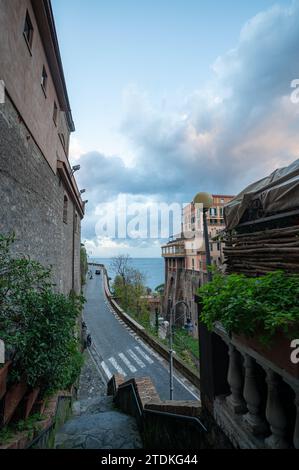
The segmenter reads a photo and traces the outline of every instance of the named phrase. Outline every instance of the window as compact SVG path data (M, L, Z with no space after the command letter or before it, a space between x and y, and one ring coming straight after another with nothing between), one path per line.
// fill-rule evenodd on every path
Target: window
M78 219L78 215L79 214L75 213L75 218L74 222L75 230L74 229L75 233L78 233L79 229Z
M67 224L68 214L68 199L66 195L64 197L63 214L63 222Z
M23 33L28 47L31 53L31 49L33 40L33 31L34 33L32 22L29 15L28 10L26 13L24 29Z
M57 124L58 110L56 102L54 100L53 116L53 120L56 126L57 126Z
M47 85L48 77L45 67L43 66L42 74L41 79L41 85L44 92L46 94Z
M217 216L217 208L210 208L210 216Z
M64 149L65 151L66 149L66 145L65 138L63 133L60 133L59 135L62 145Z

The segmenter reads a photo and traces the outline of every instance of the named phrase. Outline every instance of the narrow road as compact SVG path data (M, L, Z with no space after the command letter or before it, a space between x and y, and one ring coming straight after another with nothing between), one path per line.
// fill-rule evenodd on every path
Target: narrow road
M91 269L93 273L93 279L88 278L85 290L86 303L84 310L84 320L92 337L92 345L89 351L99 372L107 382L114 373L121 373L128 379L135 377L143 377L147 376L151 378L162 400L169 400L169 374L167 362L146 344L126 325L119 318L108 302L104 292L103 283L103 274L95 275L95 269L94 265ZM194 400L199 399L199 391L186 379L175 371L174 384L174 400Z

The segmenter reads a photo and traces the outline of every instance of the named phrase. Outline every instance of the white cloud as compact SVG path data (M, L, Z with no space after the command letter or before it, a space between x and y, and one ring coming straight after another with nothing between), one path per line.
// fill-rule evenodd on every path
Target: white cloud
M277 167L288 164L299 157L299 106L291 102L291 82L299 76L299 0L286 7L275 7L259 14L247 22L241 30L239 41L236 47L217 59L213 65L211 81L203 89L197 90L177 103L176 108L167 109L164 105L154 107L150 96L144 91L131 86L124 91L122 132L129 142L131 151L128 165L125 159L117 156L112 158L96 152L90 152L82 157L79 143L74 144L73 154L77 155L82 167L79 177L81 186L89 188L90 212L86 220L89 229L94 220L94 212L98 203L115 199L119 193L131 194L131 199L137 202L143 197L147 202L153 200L187 202L200 190L231 193L240 191L245 185L263 176Z

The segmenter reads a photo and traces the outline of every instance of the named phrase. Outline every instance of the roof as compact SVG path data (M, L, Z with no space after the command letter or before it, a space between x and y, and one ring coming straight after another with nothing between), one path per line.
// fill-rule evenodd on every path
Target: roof
M238 226L242 221L246 212L251 211L256 219L264 217L269 217L275 214L288 212L299 208L299 159L288 166L276 170L266 177L250 185L246 188L230 202L224 206L224 217L227 229L230 230Z

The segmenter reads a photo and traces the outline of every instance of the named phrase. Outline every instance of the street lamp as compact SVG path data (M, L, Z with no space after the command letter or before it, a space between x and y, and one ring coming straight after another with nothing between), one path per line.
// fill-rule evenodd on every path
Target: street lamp
M211 258L210 251L209 238L207 220L207 213L209 209L213 206L213 197L208 193L206 193L202 192L204 193L199 193L195 196L193 200L194 204L201 204L203 207L203 216L204 236L206 256L206 260L208 275L208 281L210 282L212 279L212 273L210 269L211 265Z
M183 304L186 306L188 313L190 312L188 304L183 300L179 300L181 301L176 302L172 308L170 312L169 331L169 362L170 388L170 400L173 400L173 392L174 388L173 383L173 352L174 354L173 347L173 330L172 332L173 324L173 318L176 308L179 304Z

